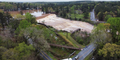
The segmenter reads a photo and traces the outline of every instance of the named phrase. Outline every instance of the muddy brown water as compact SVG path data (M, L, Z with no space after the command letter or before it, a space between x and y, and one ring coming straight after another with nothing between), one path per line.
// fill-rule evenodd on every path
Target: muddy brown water
M41 12L41 9L37 9L39 10L20 10L24 13L22 14L26 14L27 12L33 14L31 13L35 14L33 13L37 13ZM20 14L20 11L9 11L9 13L13 16L18 15L16 14Z

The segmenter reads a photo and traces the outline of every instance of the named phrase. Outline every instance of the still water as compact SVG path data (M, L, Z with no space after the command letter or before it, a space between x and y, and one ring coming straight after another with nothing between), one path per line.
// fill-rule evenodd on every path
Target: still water
M30 13L32 15L34 15L36 17L42 16L43 12L39 9L37 10L22 10L24 16L27 12ZM18 14L20 14L20 11L9 11L9 12L13 17L17 15ZM44 12L44 14L45 14L45 13Z
M36 17L42 16L43 12L41 10L37 10L35 11L30 12L28 11L31 15L32 15ZM26 13L22 14L25 15L25 14Z

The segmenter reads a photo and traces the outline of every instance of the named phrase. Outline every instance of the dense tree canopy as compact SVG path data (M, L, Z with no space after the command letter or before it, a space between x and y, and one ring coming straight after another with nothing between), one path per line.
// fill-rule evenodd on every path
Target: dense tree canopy
M100 21L107 21L106 18L106 17L110 17L108 16L106 15L111 15L113 17L117 17L115 16L120 17L120 6L119 2L113 2L115 3L111 2L99 2L97 3L96 4L94 8L95 8L95 13Z
M29 13L26 13L25 16L27 21L31 23L31 24L35 24L36 22L36 20L34 16Z
M23 43L20 43L18 47L17 45L14 49L14 50L18 51L19 55L19 59L20 58L26 55L30 55L32 50L34 51L35 49L32 45L28 45L30 46L26 45L23 41Z
M22 20L21 22L20 20L20 23L16 31L15 32L15 33L19 33L21 29L25 29L25 28L30 26L32 24L30 23L26 20Z
M116 42L120 41L120 33L119 35L120 29L120 24L119 26L120 22L120 18L118 17L113 17L115 18L110 18L106 21L109 23L110 23L111 32L113 37L113 42Z
M4 17L4 15L1 11L0 14L0 21L3 29L4 31L4 26L6 21Z
M32 52L33 51L36 49L32 47L34 46L30 45L29 46L27 45L23 42L24 43L20 43L18 47L17 45L14 49L10 49L6 51L4 47L4 50L2 55L2 59L5 60L23 60L24 58L29 56ZM1 52L3 49L2 47ZM4 51L5 51L5 52L4 53Z
M106 21L113 16L109 15L106 15L104 20Z
M7 48L0 46L0 60L2 60L2 56L5 51L7 51Z
M105 26L102 24L97 24L99 25L95 27L92 32L91 37L91 38L93 41L94 42L97 44L98 44L98 46L102 47L103 45L107 43L112 42L111 34L109 34L106 30Z
M32 38L33 44L33 46L38 49L41 48L41 50L48 50L50 47L48 43L45 39L43 32L43 30L38 28L38 29L35 27L27 27L27 28L22 30L21 33L22 34L24 35L22 36L29 37L31 40Z
M7 50L7 51L3 53L2 58L4 60L17 60L18 59L19 60L19 56L17 51L13 49L9 49L11 50Z
M113 58L113 60L118 60L118 57L120 57L120 46L119 45L107 43L108 44L105 44L103 48L98 51L99 56L100 55L103 55L103 57L106 57L106 60L110 60L112 56Z
M4 11L15 11L20 10L33 9L38 9L42 6L41 5L40 3L21 3L9 2L0 2L0 9L4 9Z

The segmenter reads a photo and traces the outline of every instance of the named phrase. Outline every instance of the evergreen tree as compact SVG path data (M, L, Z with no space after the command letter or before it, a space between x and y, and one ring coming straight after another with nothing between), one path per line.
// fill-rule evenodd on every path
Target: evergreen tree
M6 21L5 20L4 16L2 12L0 12L0 21L3 29L4 31L4 26Z
M5 16L6 18L7 24L9 24L10 17L11 19L12 17L8 11L7 11Z

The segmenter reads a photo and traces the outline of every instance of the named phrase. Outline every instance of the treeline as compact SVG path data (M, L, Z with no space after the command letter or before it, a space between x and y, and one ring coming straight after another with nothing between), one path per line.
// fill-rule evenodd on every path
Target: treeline
M77 15L84 14L84 18L88 18L88 15L91 10L94 9L95 3L96 2L86 3L82 3L78 2L80 3L75 2L77 3L72 4L74 3L62 4L64 5L54 4L53 3L42 5L42 11L46 12L47 13L54 13L61 17L66 18L78 20L81 18L78 18L74 15ZM73 17L74 17L74 18L73 19Z
M95 14L98 20L99 19L101 21L105 21L110 17L120 17L120 6L119 2L88 2L90 1L86 2L82 1L83 2L78 1L76 2L41 2L27 3L23 3L7 2L0 2L0 9L3 9L5 11L15 11L20 10L35 9L42 9L43 12L49 13L53 13L58 14L56 15L64 18L67 18L73 20L82 20L89 19L89 12L93 9L95 9Z
M113 17L120 17L120 2L98 2L95 6L95 13L97 18L101 21L107 21L108 18Z
M0 2L0 9L4 9L4 11L14 11L21 10L34 9L40 9L41 8L41 4L37 3L21 3L9 2Z
M11 18L13 17L8 13L10 12L3 13L5 12L0 12L0 24L1 22L0 27L1 25L4 31L4 29L5 25L9 25L10 19Z
M95 12L96 18L100 20L101 21L107 21L108 18L113 17L120 17L120 3L119 5L120 2L87 2L83 3L79 2L73 2L75 3L71 2L66 2L66 4L64 3L59 4L61 3L50 3L42 5L42 11L46 12L47 13L53 13L58 14L56 15L64 18L67 18L73 20L82 20L89 19L89 12L93 10L91 9L95 9Z

